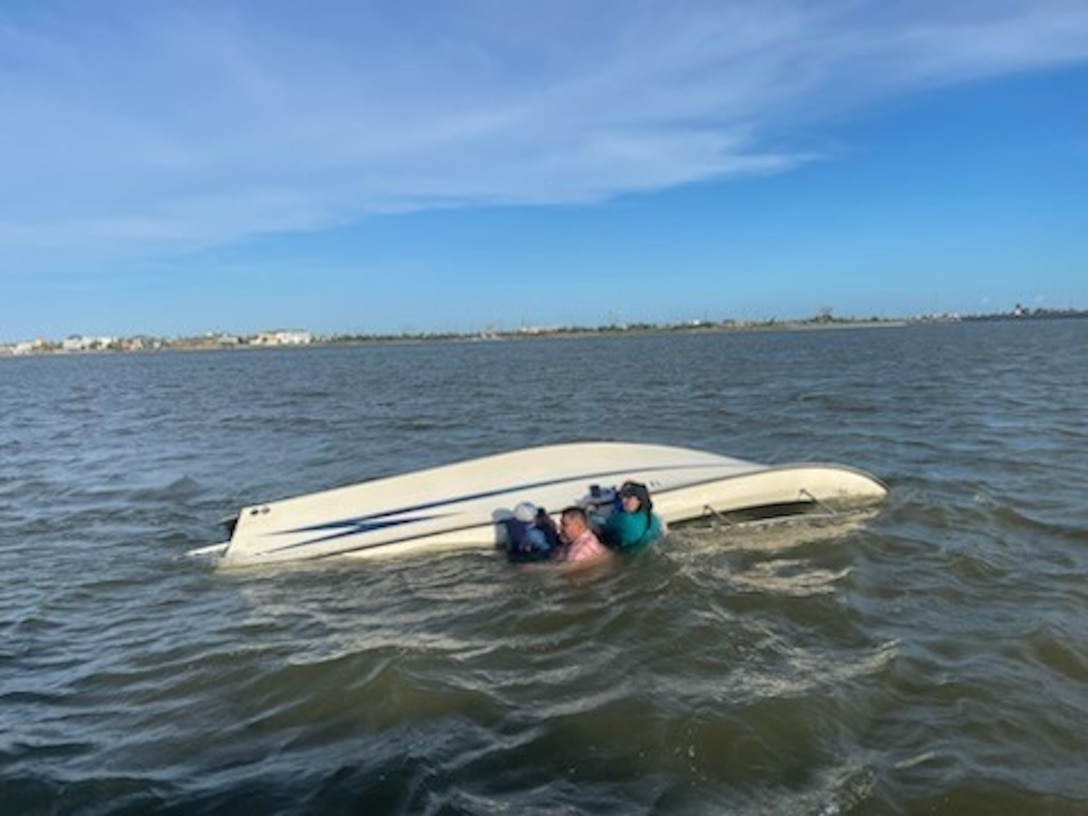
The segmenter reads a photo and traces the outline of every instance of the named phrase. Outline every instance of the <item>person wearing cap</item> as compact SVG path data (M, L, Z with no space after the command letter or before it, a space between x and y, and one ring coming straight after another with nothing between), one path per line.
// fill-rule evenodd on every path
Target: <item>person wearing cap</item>
M499 548L504 549L509 560L516 563L546 561L555 558L561 550L559 535L554 523L542 507L538 507L530 502L522 502L515 509L512 516L500 520L506 534L500 539Z
M652 501L646 485L639 482L629 481L623 483L618 493L622 507L607 517L603 529L603 537L608 546L621 552L630 553L640 551L662 535L663 525L659 517L653 513Z

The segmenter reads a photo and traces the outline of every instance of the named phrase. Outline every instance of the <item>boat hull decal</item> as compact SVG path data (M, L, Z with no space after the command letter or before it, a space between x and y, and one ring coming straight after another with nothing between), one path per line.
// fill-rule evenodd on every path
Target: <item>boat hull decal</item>
M292 532L316 531L323 529L332 530L329 534L312 538L281 547L270 548L270 552L278 552L329 541L406 524L422 522L441 517L446 514L431 515L399 519L371 520L366 518L316 525L310 528L301 528Z
M418 523L454 514L442 513L404 518L389 518L406 514L417 513L505 495L522 493L568 483L588 485L599 480L614 479L628 473L630 469L586 473L555 479L524 483L510 487L472 493L441 500L416 504L372 514L267 533L271 536L287 535L328 530L330 533L279 547L270 548L268 552L281 552L400 525ZM670 471L720 467L712 464L696 465L689 464L662 466L642 469L642 473L660 473ZM376 547L387 546L411 539L414 535L407 535L401 538L368 544L336 552L337 555ZM470 524L463 529L482 526L478 524Z

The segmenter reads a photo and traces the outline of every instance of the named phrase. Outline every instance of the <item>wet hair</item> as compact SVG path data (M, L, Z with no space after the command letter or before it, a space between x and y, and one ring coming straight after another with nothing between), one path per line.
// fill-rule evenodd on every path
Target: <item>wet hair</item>
M653 505L648 489L645 484L629 480L622 484L619 492L621 496L635 496L639 501L640 505L639 510L645 512L648 522L652 512Z

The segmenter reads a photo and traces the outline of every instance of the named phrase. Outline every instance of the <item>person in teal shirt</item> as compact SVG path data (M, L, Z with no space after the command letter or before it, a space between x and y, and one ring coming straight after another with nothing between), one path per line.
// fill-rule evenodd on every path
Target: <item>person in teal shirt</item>
M602 531L604 540L609 547L624 553L630 553L640 551L662 535L663 525L659 517L653 513L653 506L647 487L640 482L626 481L621 487L618 493L622 507L607 517Z

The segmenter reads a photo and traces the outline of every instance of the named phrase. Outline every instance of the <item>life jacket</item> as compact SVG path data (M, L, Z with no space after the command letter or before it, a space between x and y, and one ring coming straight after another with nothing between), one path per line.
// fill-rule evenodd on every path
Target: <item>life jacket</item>
M544 561L553 558L561 545L557 529L545 511L540 509L533 521L524 521L514 517L501 520L500 524L504 527L505 536L502 546L510 562L520 563Z

